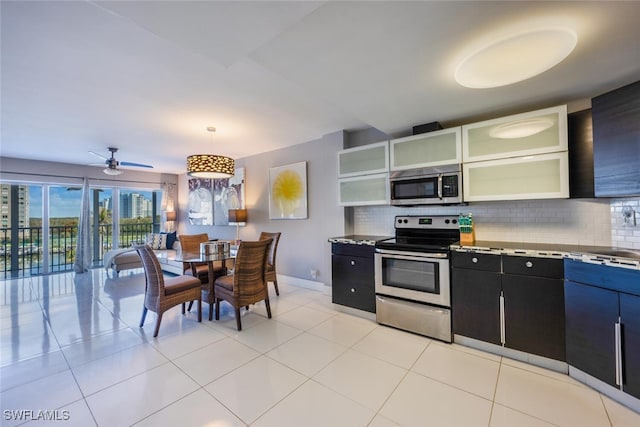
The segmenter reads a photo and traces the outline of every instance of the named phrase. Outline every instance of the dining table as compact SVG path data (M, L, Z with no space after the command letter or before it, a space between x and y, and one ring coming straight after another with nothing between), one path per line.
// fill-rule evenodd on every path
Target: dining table
M175 261L187 263L191 264L196 263L207 263L208 267L208 275L210 284L212 285L215 279L214 268L214 263L217 261L221 261L222 267L225 271L227 260L234 260L237 252L237 247L231 247L229 251L224 251L211 253L193 252L182 251L180 250L176 252L175 256L168 258Z

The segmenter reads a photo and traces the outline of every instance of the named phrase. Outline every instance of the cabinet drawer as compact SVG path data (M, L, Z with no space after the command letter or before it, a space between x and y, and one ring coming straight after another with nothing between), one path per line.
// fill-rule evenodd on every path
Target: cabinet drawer
M339 243L332 243L332 255L341 255L361 257L370 257L373 263L373 257L375 250L374 246L368 245L359 245Z
M477 270L500 272L501 270L501 259L500 255L485 254L473 252L454 252L452 254L452 266L456 268L465 268Z
M635 295L640 296L640 270L636 270L616 267L582 262L577 260L565 259L564 263L565 273L565 278L571 281Z
M371 283L355 283L344 283L340 286L333 285L332 290L332 302L338 304L366 311L375 313L375 294L374 285Z
M564 261L561 259L553 259L533 257L513 256L503 256L502 260L504 273L531 276L562 279L564 276Z

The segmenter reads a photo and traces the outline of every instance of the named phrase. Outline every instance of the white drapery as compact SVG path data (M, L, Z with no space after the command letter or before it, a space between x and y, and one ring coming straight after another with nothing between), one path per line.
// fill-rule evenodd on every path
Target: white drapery
M76 246L76 251L74 263L74 271L77 273L81 273L88 272L91 267L92 263L91 236L91 218L90 191L88 178L84 177L83 181L81 207L80 220L79 222Z

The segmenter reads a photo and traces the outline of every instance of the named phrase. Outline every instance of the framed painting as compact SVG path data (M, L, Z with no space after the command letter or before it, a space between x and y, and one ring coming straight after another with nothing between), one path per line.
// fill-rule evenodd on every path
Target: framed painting
M188 196L188 215L189 223L193 225L213 225L213 208L212 185L212 179L190 178L188 182L189 189Z
M214 225L219 226L229 225L229 218L228 213L230 209L245 209L244 178L244 168L236 168L234 177L219 179L213 179L213 203Z
M270 219L307 219L307 178L306 161L282 166L270 168L269 173L269 215Z

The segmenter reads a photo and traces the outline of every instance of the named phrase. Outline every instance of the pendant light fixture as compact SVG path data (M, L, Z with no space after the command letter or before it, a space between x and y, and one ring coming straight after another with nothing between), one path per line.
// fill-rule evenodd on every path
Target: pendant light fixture
M235 164L234 159L225 156L210 154L195 154L187 157L187 174L190 176L200 178L228 178L234 176L235 172ZM216 127L207 127L207 131L212 133L216 131Z

